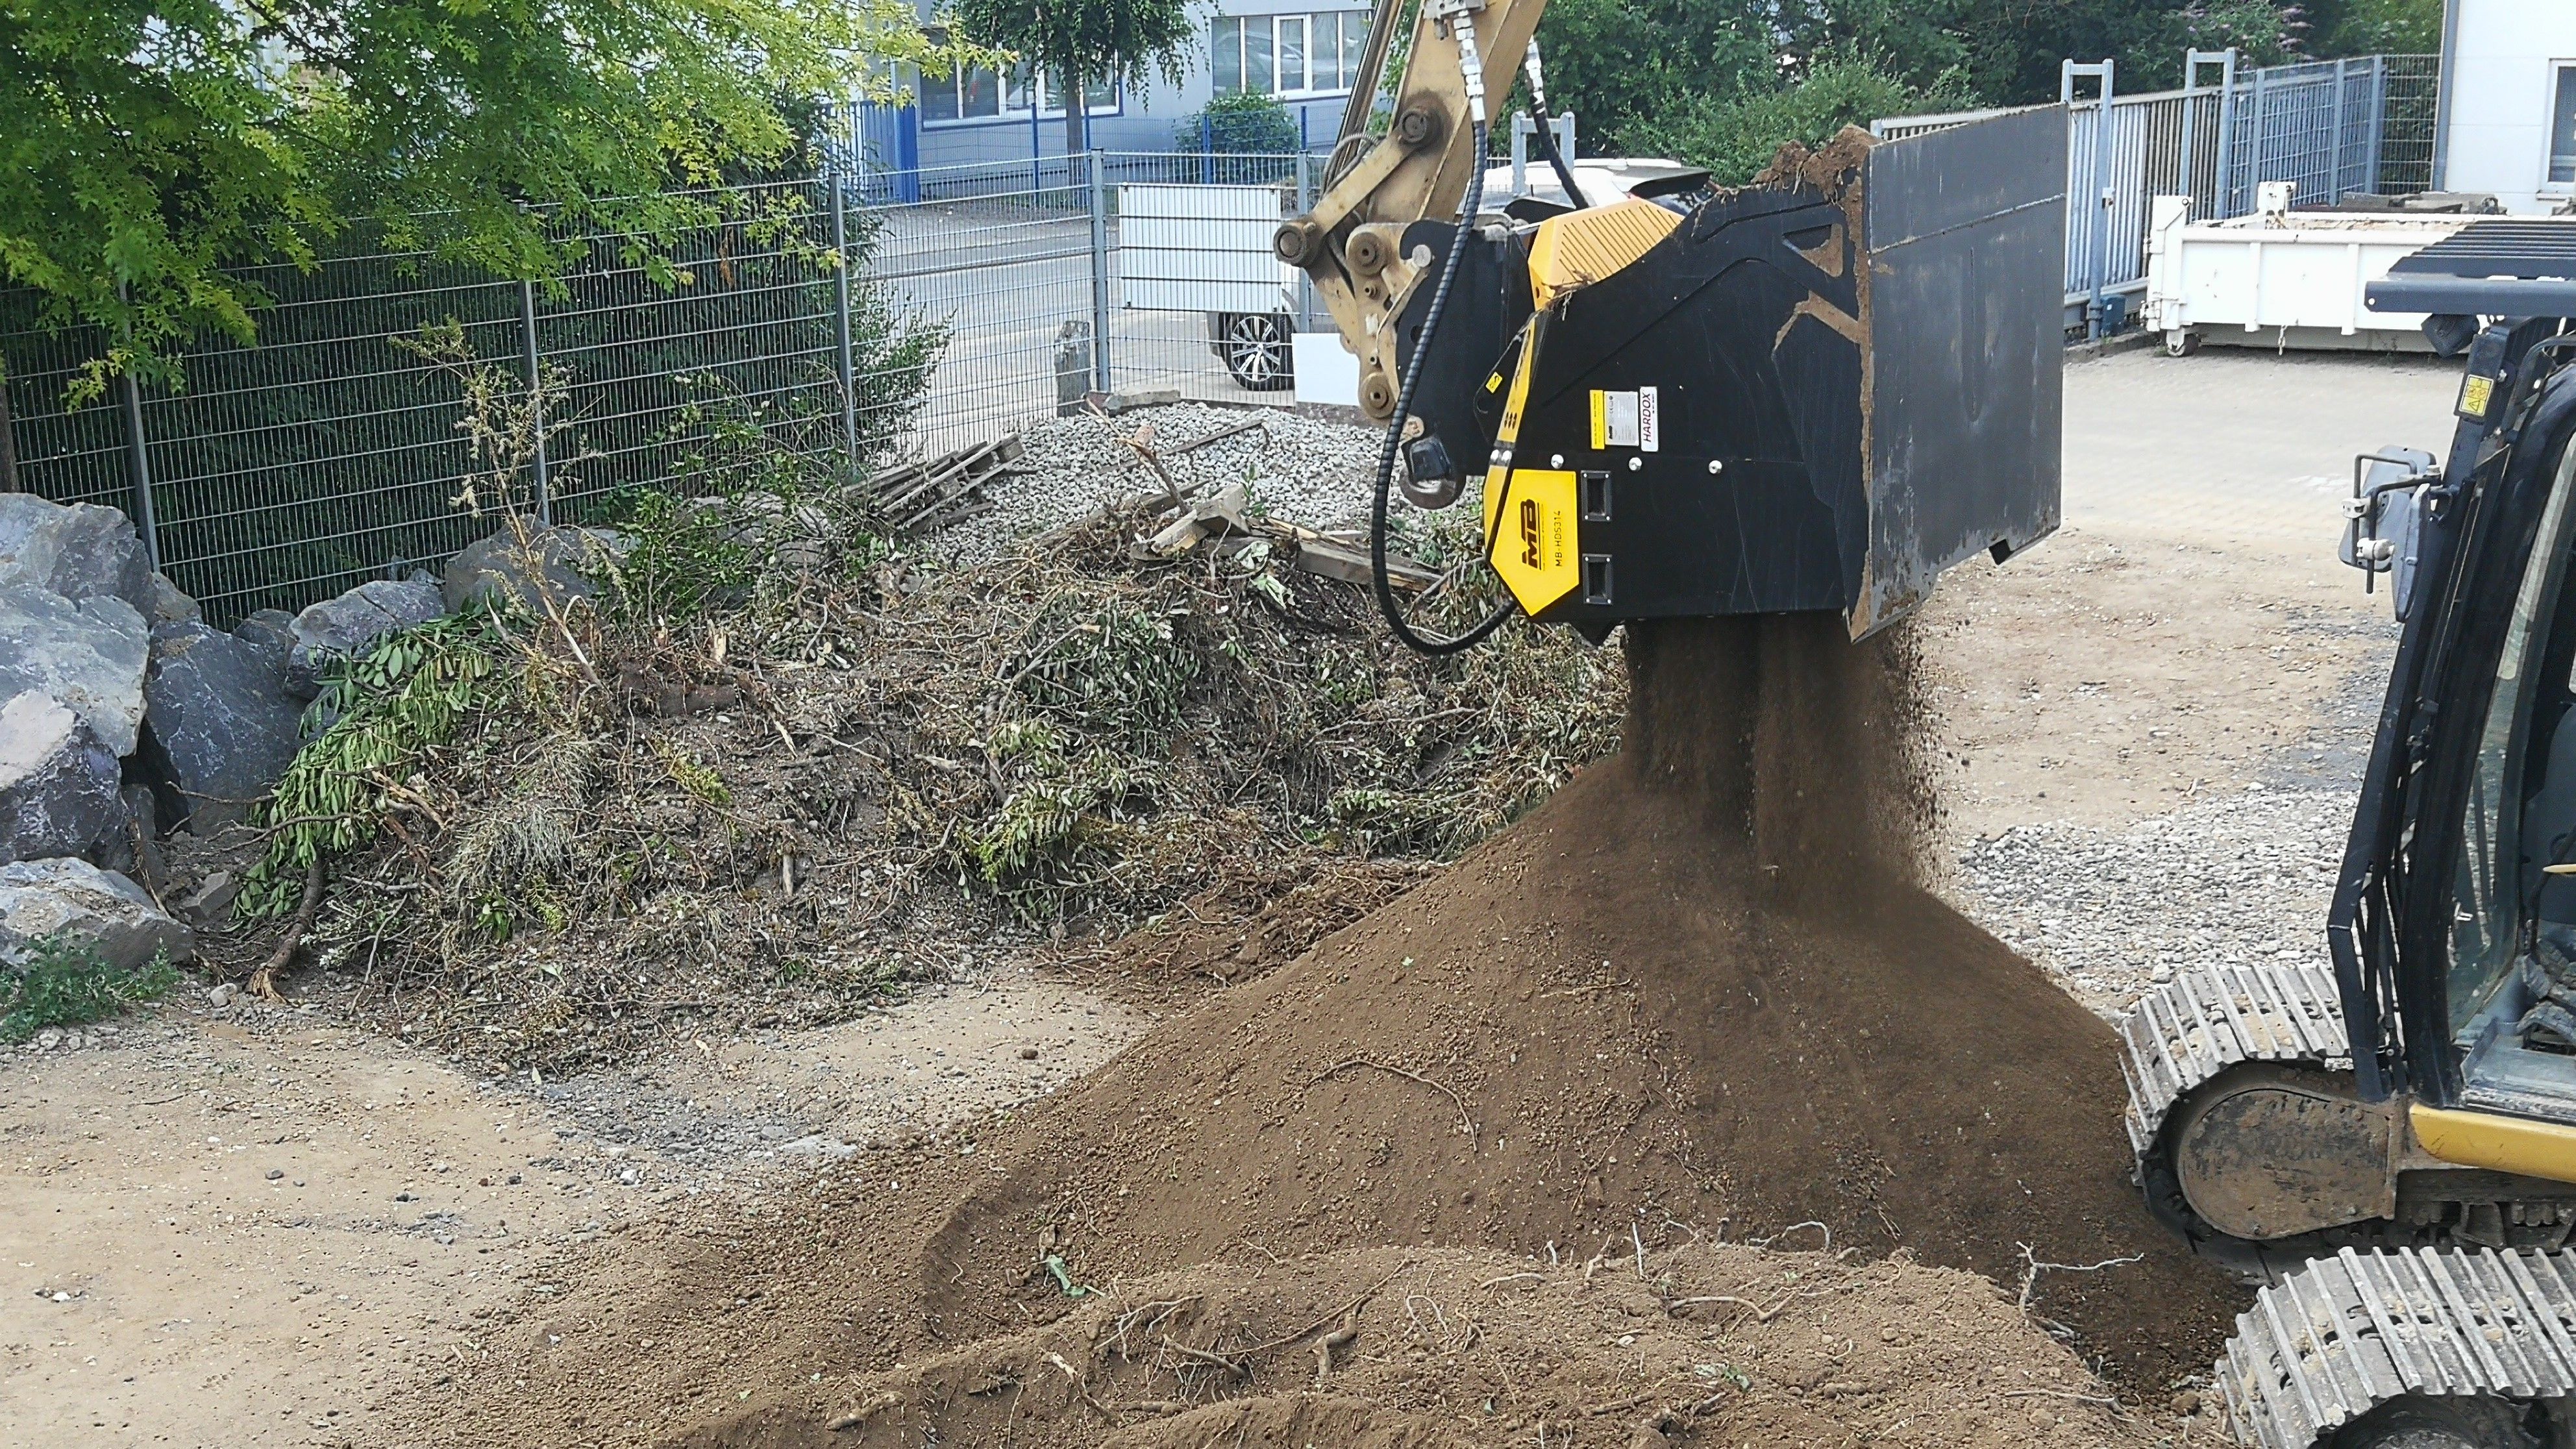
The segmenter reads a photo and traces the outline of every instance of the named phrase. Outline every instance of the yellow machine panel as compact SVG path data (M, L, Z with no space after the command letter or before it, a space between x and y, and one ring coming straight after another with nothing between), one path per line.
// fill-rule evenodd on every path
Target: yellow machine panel
M2576 1126L2474 1111L2439 1109L2417 1104L2410 1111L2411 1126L2419 1144L2428 1155L2449 1163L2562 1182L2576 1182Z
M1529 245L1529 267L1534 305L1543 310L1564 295L1627 267L1673 232L1681 223L1680 215L1649 200L1632 200L1552 217L1541 224Z
M1572 590L1580 578L1576 474L1570 471L1521 469L1511 472L1504 488L1487 490L1485 526L1493 542L1490 562L1523 610L1533 615ZM1498 502L1505 511L1498 528L1495 512Z

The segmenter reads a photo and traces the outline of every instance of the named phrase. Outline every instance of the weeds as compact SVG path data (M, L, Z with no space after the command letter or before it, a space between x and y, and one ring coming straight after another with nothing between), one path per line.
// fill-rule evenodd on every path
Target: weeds
M131 1006L160 998L179 982L179 974L162 951L139 969L128 971L108 962L89 944L54 935L33 942L27 961L0 974L7 989L5 1013L0 1013L0 1043L22 1043L47 1028L83 1025L115 1015Z

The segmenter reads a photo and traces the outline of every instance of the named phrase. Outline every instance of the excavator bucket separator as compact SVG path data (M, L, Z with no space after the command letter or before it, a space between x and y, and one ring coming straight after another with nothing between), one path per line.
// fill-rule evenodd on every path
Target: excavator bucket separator
M1834 610L1862 637L1913 610L1942 572L1973 554L2012 555L2059 523L2067 111L2054 106L2007 113L1874 143L1855 131L1762 184L1728 192L1688 175L1534 219L1524 206L1470 234L1447 309L1426 346L1429 285L1401 303L1397 344L1416 379L1409 495L1439 497L1437 470L1480 458L1490 559L1524 613L1603 635L1618 621L1663 616ZM1405 227L1401 248L1435 277L1459 229L1426 219Z

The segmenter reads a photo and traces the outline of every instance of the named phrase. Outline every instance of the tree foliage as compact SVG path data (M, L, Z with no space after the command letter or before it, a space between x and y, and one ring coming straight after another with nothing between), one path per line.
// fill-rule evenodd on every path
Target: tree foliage
M893 57L944 65L962 52L932 46L897 0L0 0L0 281L35 288L49 323L97 322L116 343L90 368L90 388L124 368L168 378L175 344L210 328L248 341L262 296L241 269L281 257L309 265L353 222L373 220L388 242L524 278L549 277L590 232L626 236L637 260L652 260L654 237L711 219L713 203L686 190L786 156L801 139L782 97L852 94Z
M1785 142L1819 145L1848 125L1864 126L1882 116L1959 109L1968 101L1955 76L1928 91L1909 84L1880 63L1849 51L1834 51L1818 58L1799 82L1775 89L1748 89L1731 95L1698 98L1633 127L1640 153L1667 156L1705 167L1722 186L1749 183Z
M2061 59L2116 58L2123 92L2179 85L2184 50L2237 48L2248 65L2381 51L2427 51L2438 47L2440 0L1691 0L1554 0L1541 27L1553 101L1572 107L1598 148L1633 152L1695 146L1735 155L1722 135L1761 116L1816 116L1880 99L1877 82L1892 82L1916 97L1908 104L2020 104L2056 98ZM1795 94L1822 80L1826 88L1800 100Z
M1050 77L1063 77L1063 95L1079 97L1090 83L1111 82L1137 88L1157 71L1176 85L1185 76L1191 44L1200 33L1190 14L1189 0L962 0L955 13L960 31L975 42L1008 51ZM1068 104L1068 137L1080 137L1083 107Z

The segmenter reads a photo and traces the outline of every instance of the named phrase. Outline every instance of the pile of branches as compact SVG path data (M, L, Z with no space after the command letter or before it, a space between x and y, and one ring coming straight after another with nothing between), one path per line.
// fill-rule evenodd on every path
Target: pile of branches
M388 1025L495 1070L558 1070L625 1056L671 1030L821 1024L907 982L951 979L999 959L1109 940L1205 892L1255 880L1274 890L1350 860L1446 859L1505 825L1614 745L1624 688L1617 651L1591 649L1566 630L1514 628L1465 656L1429 660L1391 643L1364 588L1293 567L1272 535L1223 530L1174 557L1146 546L1184 505L1170 495L1118 508L975 569L926 574L863 526L832 525L788 543L713 531L688 509L653 513L594 601L550 600L397 638L351 668L332 731L311 744L270 813L284 823L244 898L252 912L307 911L324 965L357 978L360 1001ZM677 572L739 581L724 591L677 591L654 579ZM314 778L361 782L323 800Z

